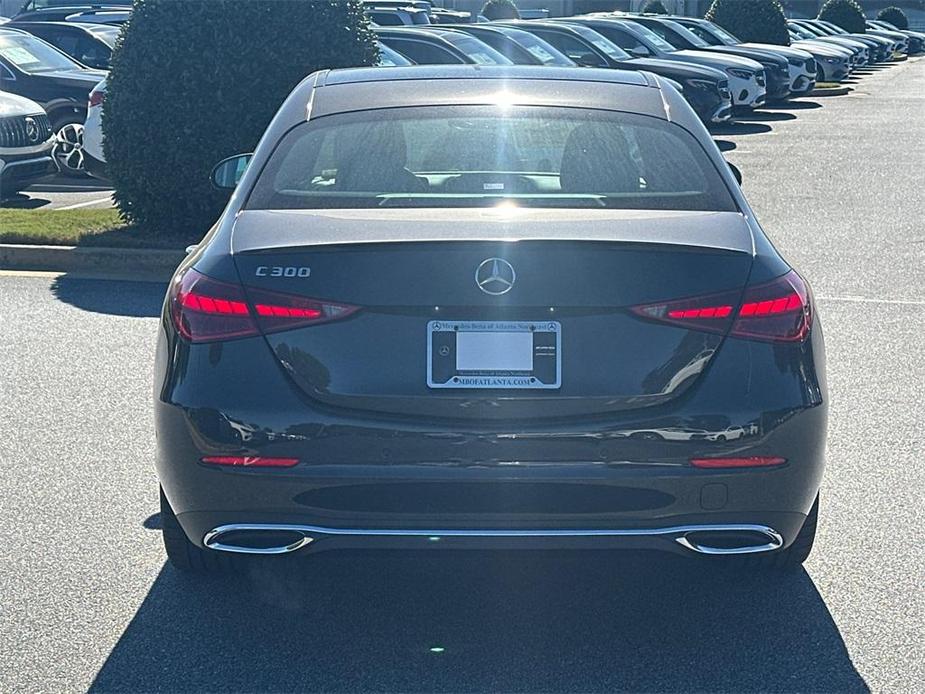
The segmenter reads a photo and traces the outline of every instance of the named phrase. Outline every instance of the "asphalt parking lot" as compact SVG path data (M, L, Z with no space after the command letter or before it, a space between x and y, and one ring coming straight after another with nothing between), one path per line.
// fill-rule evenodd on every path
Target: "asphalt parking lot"
M0 207L10 209L55 209L59 210L80 209L103 209L113 206L112 191L108 183L89 177L69 177L62 174L48 181L32 185L24 191L4 201Z
M166 566L160 542L150 401L154 337L164 286L36 274L0 273L0 653L0 691L471 691L922 691L925 687L925 559L920 536L925 449L925 341L925 226L925 58L867 71L848 96L810 99L762 113L716 134L731 161L743 170L745 192L774 242L814 287L826 336L831 397L828 462L816 548L804 571L782 577L754 577L715 571L679 559L593 552L345 552L255 566L241 578L193 579Z

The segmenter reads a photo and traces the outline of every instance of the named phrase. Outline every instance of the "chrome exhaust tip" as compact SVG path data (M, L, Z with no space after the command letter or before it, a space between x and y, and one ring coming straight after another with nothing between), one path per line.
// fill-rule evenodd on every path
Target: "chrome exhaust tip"
M766 526L756 525L718 525L716 526L701 526L686 531L675 538L676 542L690 550L705 555L728 555L761 553L780 549L784 543L782 536L776 531Z
M210 549L221 551L246 554L275 555L294 552L310 544L315 539L298 527L267 524L235 524L217 527L203 537L203 545Z

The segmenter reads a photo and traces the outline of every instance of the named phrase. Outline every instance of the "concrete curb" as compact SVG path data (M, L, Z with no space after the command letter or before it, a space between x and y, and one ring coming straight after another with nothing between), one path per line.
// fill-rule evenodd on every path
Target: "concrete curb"
M848 86L842 86L842 87L822 89L815 89L808 95L812 97L827 96L838 96L848 94L852 89Z
M106 247L89 247L7 244L0 244L0 270L27 270L99 275L153 281L168 281L175 269L185 257L185 251L149 249L129 249Z

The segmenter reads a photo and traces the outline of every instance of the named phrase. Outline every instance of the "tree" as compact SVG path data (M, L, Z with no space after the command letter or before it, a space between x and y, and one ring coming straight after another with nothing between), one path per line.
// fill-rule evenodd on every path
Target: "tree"
M662 14L666 15L670 14L668 10L662 2L661 0L647 0L641 9L641 13Z
M133 10L114 51L103 114L104 144L108 171L115 189L115 199L122 217L156 235L199 238L216 219L228 198L210 186L209 175L214 164L229 155L252 151L275 112L294 86L307 75L320 69L374 64L378 54L375 37L366 20L360 0L187 0L181 4L173 0L135 0Z
M904 30L908 29L908 17L899 7L892 6L882 9L877 15L877 19L888 23L896 27L897 29Z
M864 33L866 29L866 20L861 8L855 0L827 0L819 12L818 19L830 22L842 28L849 33Z
M520 19L520 14L515 3L511 0L487 0L483 6L481 12L482 15L491 20L516 19Z
M783 9L778 0L714 0L705 17L708 20L714 22L745 42L754 42L789 45L789 35Z

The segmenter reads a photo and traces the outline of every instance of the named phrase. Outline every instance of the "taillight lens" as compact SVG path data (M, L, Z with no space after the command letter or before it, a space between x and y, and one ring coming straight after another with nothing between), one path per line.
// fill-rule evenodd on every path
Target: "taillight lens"
M796 272L792 271L772 282L747 288L735 322L730 333L740 337L781 341L801 341L807 336L812 322L812 305L810 288Z
M812 316L812 304L808 286L796 272L792 271L770 282L722 293L633 307L631 311L642 317L700 330L759 340L782 341L802 341L809 332Z
M343 319L360 309L356 306L308 298L296 295L266 291L261 289L247 288L247 293L255 312L257 323L263 332L268 333Z
M89 96L89 100L88 104L90 108L98 106L102 104L104 96L104 92L95 90L90 92Z
M238 285L217 281L190 268L173 285L169 301L171 316L178 332L185 338L193 342L204 342L252 336L260 334L244 295L243 288Z
M259 289L245 290L242 286L216 280L189 268L172 286L169 301L170 313L179 334L192 342L207 342L246 337L316 324L344 318L357 311L359 307Z

